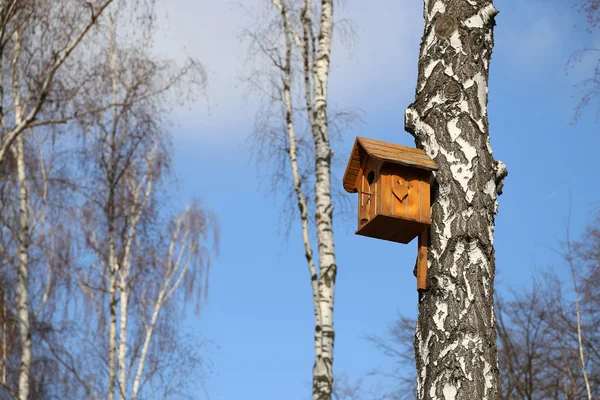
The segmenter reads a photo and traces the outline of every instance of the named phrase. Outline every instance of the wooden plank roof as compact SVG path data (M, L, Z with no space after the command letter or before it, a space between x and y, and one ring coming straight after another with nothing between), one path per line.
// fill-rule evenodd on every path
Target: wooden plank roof
M439 169L437 165L423 150L370 139L357 137L343 178L344 189L348 192L352 193L356 192L355 184L360 170L361 154L365 153L384 162L388 162L431 171Z

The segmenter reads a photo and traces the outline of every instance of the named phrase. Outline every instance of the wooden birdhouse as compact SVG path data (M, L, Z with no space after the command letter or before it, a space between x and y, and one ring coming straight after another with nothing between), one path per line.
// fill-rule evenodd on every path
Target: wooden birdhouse
M422 150L364 138L357 138L354 145L343 179L344 189L350 193L358 193L358 229L355 234L406 244L419 236L419 253L417 265L417 289L425 289L427 238L427 229L431 225L430 210L430 183L432 171L437 170L437 164Z

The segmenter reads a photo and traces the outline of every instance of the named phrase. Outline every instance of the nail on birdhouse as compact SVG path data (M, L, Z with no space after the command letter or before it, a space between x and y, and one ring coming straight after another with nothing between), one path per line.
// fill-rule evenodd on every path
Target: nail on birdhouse
M430 182L432 178L432 172L438 168L435 162L422 150L364 138L357 138L354 145L343 179L344 189L350 193L358 193L358 229L355 234L406 244L418 236L417 277L417 289L426 289L427 253L427 237L428 229L431 224L430 205Z

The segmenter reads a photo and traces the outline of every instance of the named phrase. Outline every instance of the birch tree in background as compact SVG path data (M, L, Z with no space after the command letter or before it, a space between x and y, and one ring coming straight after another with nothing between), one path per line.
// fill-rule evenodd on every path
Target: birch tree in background
M5 284L14 284L14 288L5 288L3 294L15 293L14 315L19 337L18 388L14 388L8 378L8 354L4 358L2 387L12 398L21 400L40 395L40 382L32 382L32 363L42 364L41 354L36 357L32 338L44 324L40 315L49 299L55 282L55 276L50 269L52 257L32 261L32 251L39 252L47 233L46 226L58 226L57 220L47 224L46 201L49 196L49 173L42 153L53 146L38 141L54 124L65 123L84 111L78 108L72 100L88 78L77 70L78 49L93 36L93 28L113 0L107 0L83 3L79 1L12 0L0 2L0 179L9 184L15 182L17 189L18 218L14 219L2 210L9 231L14 232L16 258L11 259L11 254L3 254L16 271L16 282L4 281ZM45 274L41 271L48 271L42 298L36 298L37 281ZM40 181L42 190L39 196L31 191ZM31 201L34 194L36 199L42 199L41 209ZM30 273L32 265L41 267L33 277ZM38 161L40 168L31 168ZM39 150L40 159L35 157Z
M175 352L178 348L178 331L170 326L175 314L165 317L165 310L172 299L186 300L192 292L204 291L210 251L203 245L216 239L216 222L213 215L199 203L190 203L184 212L171 218L169 211L161 211L160 206L169 199L160 195L170 168L170 140L164 120L173 103L168 95L173 95L179 104L203 91L205 80L204 70L193 59L181 69L175 69L170 62L151 57L146 45L151 43L151 27L144 26L132 31L120 19L126 19L115 12L99 27L105 32L107 45L100 54L104 61L97 64L95 76L100 78L88 93L90 104L113 104L108 108L77 119L83 135L81 165L86 182L84 193L87 199L81 208L80 218L85 239L84 248L95 261L88 267L80 266L75 278L89 304L96 312L96 332L81 333L81 339L92 344L88 349L92 353L101 345L104 349L93 362L99 369L106 362L106 376L87 370L94 379L80 381L88 398L100 393L110 399L138 399L149 384L155 393L162 390L165 398L182 391L188 382L163 379L170 359L167 352ZM196 351L181 356L177 370L197 361ZM80 375L82 366L73 365L69 368Z
M40 259L41 249L48 236L47 227L59 225L53 221L48 222L46 212L47 199L55 194L49 194L49 170L44 159L44 151L48 149L44 129L58 122L64 122L76 111L67 105L73 90L73 85L82 75L72 75L68 80L63 73L76 50L88 35L100 16L112 1L97 2L84 7L71 1L54 2L42 1L5 1L0 3L0 150L0 177L3 185L14 185L15 191L9 190L15 197L18 213L13 215L7 207L2 210L2 219L8 232L12 232L14 257L5 248L2 255L16 271L15 281L4 280L4 284L15 286L3 290L4 295L14 293L15 298L13 314L18 333L18 356L12 358L4 350L2 381L4 391L14 399L22 400L42 395L43 391L41 381L32 379L33 362L42 365L44 356L36 356L32 339L43 325L40 314L52 295L55 278L50 270L51 258ZM15 377L9 367L11 358L19 366ZM54 23L62 19L72 21L70 26ZM47 278L40 287L37 283L45 274ZM37 266L34 277L29 273L33 265ZM45 286L39 298L37 289ZM9 330L8 326L3 326L3 334ZM11 304L5 297L4 306ZM3 347L9 340L4 336ZM48 103L53 103L51 108L46 107ZM12 384L18 380L18 387Z
M300 223L304 250L311 283L315 321L315 360L313 368L312 398L316 400L332 399L334 335L333 317L334 307L334 293L337 268L335 259L331 178L332 151L330 141L330 122L328 115L328 86L333 28L333 0L323 0L314 5L311 0L298 1L288 0L272 0L272 4L279 15L269 24L262 23L262 30L248 34L252 40L251 48L263 56L267 64L266 78L255 75L250 78L250 84L265 96L267 104L275 107L274 114L268 113L272 126L257 117L257 134L260 144L268 148L268 157L275 151L285 149L285 172L279 168L275 174L291 180ZM311 219L316 225L316 242L318 257L313 254L313 236L310 230ZM308 133L303 135L304 127Z
M53 227L58 227L61 223L48 220L47 207L49 197L56 198L56 193L49 193L50 190L59 190L62 185L50 183L56 177L52 167L52 147L48 140L52 132L39 126L37 129L24 131L16 137L14 144L10 149L12 161L15 168L11 174L6 175L9 183L14 183L14 195L17 212L5 214L2 219L13 234L15 257L12 262L16 267L15 309L20 349L18 376L18 392L12 392L10 384L6 381L4 387L14 398L28 399L32 396L38 396L45 391L38 382L32 382L32 366L34 359L32 337L37 334L35 326L46 322L40 315L49 300L54 297L52 290L56 283L51 266L52 258L41 258L40 254L47 250ZM20 27L16 27L10 44L13 46L10 73L12 103L10 107L15 126L21 124L26 112L26 102L23 98L23 87L27 87L27 80L22 75L23 66L32 61L27 52L26 44L30 39ZM30 276L31 267L37 267L35 276ZM50 160L46 160L46 150L50 150ZM34 358L39 362L44 356Z
M118 1L119 7L110 8L111 1L81 2L77 0L42 1L0 1L1 98L0 161L0 281L2 285L0 319L0 397L20 400L54 398L145 398L150 389L164 398L186 394L186 389L198 383L196 379L184 380L179 372L185 368L187 377L200 378L203 361L177 327L177 313L172 304L188 300L201 301L191 294L204 293L212 244L217 245L218 229L214 215L198 202L190 202L182 213L171 212L164 178L170 169L171 147L165 120L173 107L192 101L204 90L206 77L201 65L192 59L179 69L172 62L149 56L154 26L153 0ZM79 169L73 162L54 167L54 158L81 154ZM71 222L81 217L84 225L75 227Z
M64 265L69 263L66 243L70 241L70 233L64 229L64 215L56 205L68 199L68 187L61 179L60 165L56 161L50 142L54 133L36 130L22 134L17 138L9 156L10 163L16 162L16 170L5 176L3 199L5 206L0 214L3 258L8 264L3 273L4 303L1 343L2 351L2 390L14 399L38 399L56 393L61 385L58 370L52 367L54 361L43 345L44 332L52 329L54 322L61 319L62 314L55 315L57 300L65 290L63 277ZM7 293L14 293L14 301L7 297Z
M450 0L424 1L425 27L420 50L415 101L405 111L405 128L414 136L417 147L422 148L439 165L433 196L427 290L421 294L415 341L418 398L473 399L500 399L500 392L494 309L493 305L495 268L493 237L495 215L497 211L497 196L502 192L502 182L507 173L504 163L494 160L490 141L487 111L489 65L492 51L494 19L498 12L490 1Z

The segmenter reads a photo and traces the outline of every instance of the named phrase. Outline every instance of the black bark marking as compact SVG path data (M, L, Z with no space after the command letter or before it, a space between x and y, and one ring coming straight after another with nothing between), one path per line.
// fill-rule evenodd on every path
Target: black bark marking
M457 25L456 19L449 15L442 14L442 15L438 17L435 26L435 31L436 35L440 38L446 38L452 35L454 31L458 28L458 23ZM432 4L434 1L431 1Z
M444 87L443 92L446 99L450 100L455 101L459 99L461 95L461 87L455 82L448 82Z

